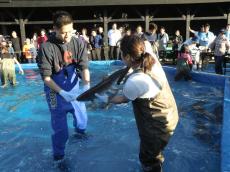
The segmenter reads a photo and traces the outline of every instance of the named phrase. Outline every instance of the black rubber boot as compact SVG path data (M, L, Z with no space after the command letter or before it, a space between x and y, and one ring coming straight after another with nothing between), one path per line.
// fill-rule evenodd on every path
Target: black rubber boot
M162 165L163 164L159 164L159 165L152 166L148 166L142 165L143 172L163 172Z

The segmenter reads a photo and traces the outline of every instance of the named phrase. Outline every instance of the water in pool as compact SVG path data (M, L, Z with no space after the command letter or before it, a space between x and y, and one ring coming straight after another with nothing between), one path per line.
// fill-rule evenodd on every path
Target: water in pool
M0 88L0 172L52 172L59 171L52 164L52 158L51 141L50 136L52 132L50 125L50 116L43 92L43 84L37 70L26 70L24 76L17 76L19 84L16 88L10 87L4 89ZM223 89L214 85L206 85L192 81L188 82L183 81L174 83L172 75L168 74L173 93L174 93L180 115L180 120L174 135L164 152L165 156L164 172L216 172L220 171L220 141L222 113L222 105ZM88 127L88 131L91 135L88 140L80 140L73 137L72 116L68 114L69 131L70 137L66 149L66 155L67 159L70 164L70 171L77 172L141 172L140 166L138 158L139 140L134 117L131 108L131 103L120 105L114 105L107 109L95 109L88 105L88 114L89 118ZM94 64L90 66L92 85L96 83L107 73L121 67L109 64L103 65Z

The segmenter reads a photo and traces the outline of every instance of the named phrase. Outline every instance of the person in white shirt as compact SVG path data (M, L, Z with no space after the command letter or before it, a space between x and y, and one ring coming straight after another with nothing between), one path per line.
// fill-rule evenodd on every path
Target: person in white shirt
M192 69L194 70L201 69L202 66L200 57L200 51L198 47L197 48L197 43L198 39L195 35L191 40L191 44L189 46L189 50L192 58L193 64L193 65Z
M230 24L227 24L225 32L226 37L229 42L230 42Z
M204 46L208 47L214 40L216 36L212 33L214 32L209 31L210 29L210 25L208 24L206 24L204 28L204 31L206 35L206 38L204 38L204 42L207 44Z
M159 47L159 51L166 51L167 45L167 44L169 40L168 34L165 32L165 28L163 27L160 28L160 33L158 35Z
M164 58L166 57L166 52L167 44L169 40L168 34L165 32L165 28L163 27L160 28L160 33L158 35L158 39L159 49L158 47L159 53L159 58L163 60L164 62Z
M118 48L117 44L119 40L120 40L122 36L120 31L117 29L117 25L115 22L112 26L112 30L111 28L108 32L109 46L109 59L112 60L117 59L118 54L117 53L117 48Z

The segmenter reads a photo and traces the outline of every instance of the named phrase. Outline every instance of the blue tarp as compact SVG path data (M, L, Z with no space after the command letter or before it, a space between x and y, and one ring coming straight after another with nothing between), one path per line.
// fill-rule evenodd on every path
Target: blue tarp
M221 172L230 172L230 121L230 79L228 76L224 76L213 74L202 72L192 72L192 79L198 82L220 86L222 86L224 90L224 95L223 116L222 135L221 142ZM114 65L124 65L122 61L117 60L115 61L94 61L90 62L90 65L104 65L102 64L109 65L107 64ZM174 75L176 74L176 69L173 67L165 66L163 67L165 71L165 72ZM37 64L22 64L22 68L25 69L38 69ZM18 67L16 64L16 69L18 69Z

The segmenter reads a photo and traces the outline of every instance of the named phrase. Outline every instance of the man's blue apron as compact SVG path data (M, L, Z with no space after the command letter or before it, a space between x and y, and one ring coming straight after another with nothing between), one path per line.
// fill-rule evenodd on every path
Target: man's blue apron
M52 136L52 141L53 151L54 155L64 155L64 153L65 145L68 139L67 113L69 112L73 114L73 120L74 118L73 124L75 128L76 131L84 131L87 125L87 116L85 104L84 102L73 101L71 102L66 102L64 98L54 91L49 88L49 87L45 85L44 89L46 94L46 98L48 103L51 114L51 124L54 131L54 133ZM58 86L62 89L66 91L72 92L74 94L80 94L79 91L79 79L80 81L79 75L76 71L76 66L72 64L65 67L57 73L52 75L52 77L51 77Z

